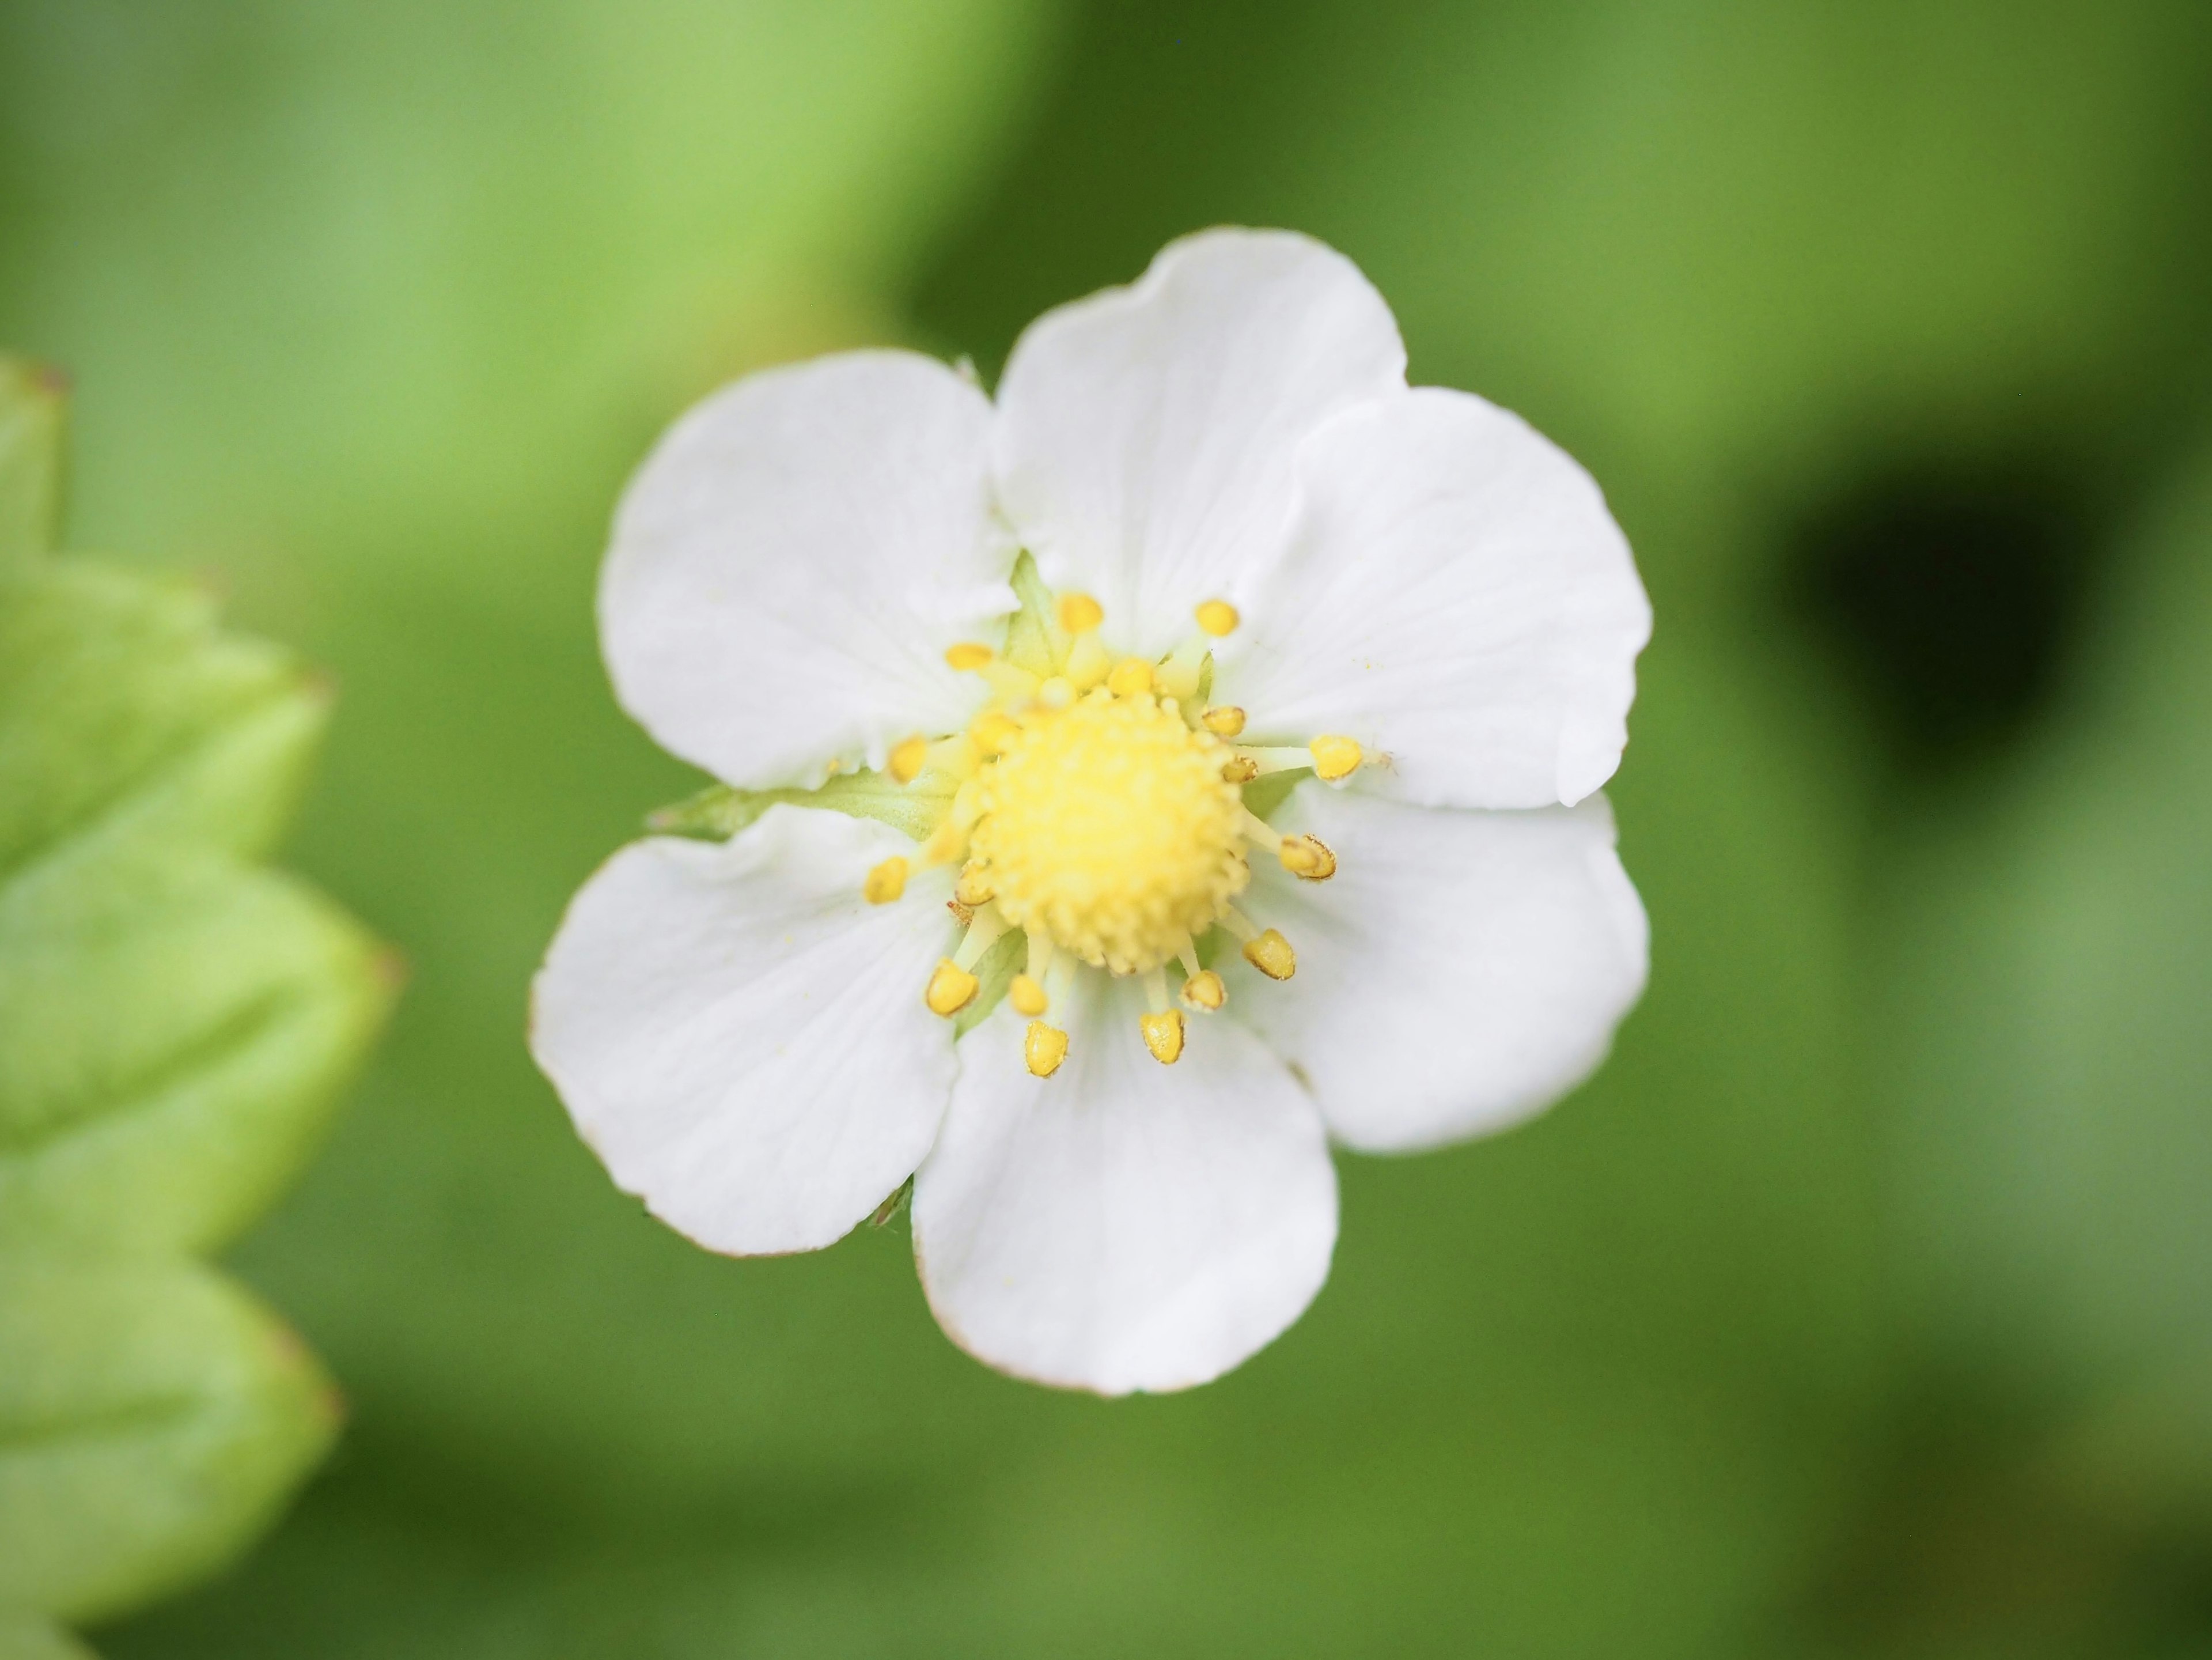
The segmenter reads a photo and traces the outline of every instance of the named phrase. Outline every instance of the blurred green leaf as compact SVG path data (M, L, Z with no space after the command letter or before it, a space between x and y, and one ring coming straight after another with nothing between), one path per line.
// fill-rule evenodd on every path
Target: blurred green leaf
M95 1262L13 1252L0 1256L0 1607L30 1608L81 1620L167 1590L213 1568L248 1540L329 1446L339 1414L332 1385L299 1342L256 1302L210 1271L168 1259Z
M2212 460L2187 475L2120 563L2075 705L2016 776L1957 802L1896 848L1882 927L1881 1016L1892 1036L1884 1079L1903 1112L1897 1154L1905 1242L1929 1338L1965 1365L2010 1361L2049 1389L2123 1388L2166 1366L2197 1365L2212 1310L2212 1209L2204 1194L2212 1148L2205 1080L2212 1076L2212 872L2205 846L2212 803Z
M208 1250L225 1243L269 1206L319 1142L331 1110L386 1015L395 979L376 946L353 921L300 884L274 873L182 859L152 869L88 870L78 882L35 893L0 890L0 1240Z
M91 1652L56 1626L41 1619L0 1612L0 1660L94 1660Z
M82 562L0 557L0 1609L80 1620L117 1613L204 1575L243 1548L324 1453L337 1429L336 1399L319 1365L286 1329L222 1277L167 1254L224 1243L265 1208L304 1160L389 1006L394 978L360 927L302 885L252 865L283 830L324 725L328 698L288 653L218 632L211 600L192 587ZM25 441L0 459L52 483L58 398L44 425L0 426ZM9 1653L80 1654L52 1627L22 1620L0 1632ZM40 552L51 535L52 498L38 504Z
M60 489L60 448L64 406L63 392L51 370L18 358L0 354L0 568L27 555L43 552L53 547L58 526Z
M296 882L240 865L234 855L264 851L286 817L322 725L325 700L285 653L215 633L210 603L191 589L70 562L0 584L0 1243L57 1239L205 1250L226 1242L269 1204L317 1141L342 1084L357 1065L388 1006L393 976L359 927Z
M290 816L327 716L328 694L288 651L219 630L213 596L184 583L70 560L0 579L0 873L10 890L67 879L73 860L161 858L181 846L246 857L266 854Z

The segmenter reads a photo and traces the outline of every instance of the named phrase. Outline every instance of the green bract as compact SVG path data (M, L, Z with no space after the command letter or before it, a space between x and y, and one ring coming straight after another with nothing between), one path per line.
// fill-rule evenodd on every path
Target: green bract
M258 866L286 822L324 723L328 695L288 653L218 633L211 601L191 587L52 556L61 401L49 376L0 361L0 1656L75 1652L46 1620L118 1612L216 1566L247 1541L328 1447L338 1416L331 1384L295 1336L237 1286L176 1254L225 1244L265 1209L310 1152L386 1012L395 983L379 947L358 926L301 884Z

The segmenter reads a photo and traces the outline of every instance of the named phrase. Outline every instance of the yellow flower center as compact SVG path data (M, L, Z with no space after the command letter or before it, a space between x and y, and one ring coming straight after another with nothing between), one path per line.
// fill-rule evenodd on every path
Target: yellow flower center
M1139 1025L1145 1046L1163 1064L1174 1064L1184 1049L1184 1009L1207 1014L1224 1007L1228 989L1200 942L1225 933L1261 974L1283 981L1295 973L1296 954L1283 934L1249 920L1231 903L1249 883L1249 849L1271 851L1291 874L1318 883L1335 873L1335 854L1315 838L1278 833L1246 806L1244 787L1268 774L1304 768L1331 783L1343 781L1368 760L1354 739L1327 733L1300 745L1242 745L1245 712L1198 697L1211 678L1210 644L1240 626L1235 608L1214 599L1196 607L1197 633L1164 659L1112 658L1097 636L1104 611L1089 595L1044 595L1032 585L1030 600L1009 626L1006 651L966 642L946 652L951 667L981 677L992 696L966 732L933 739L917 734L892 748L886 769L898 784L951 794L943 818L918 853L921 864L960 864L952 909L967 932L954 952L937 964L924 993L928 1007L948 1018L1002 993L1028 1018L1024 1063L1039 1078L1053 1076L1067 1052L1068 1034L1044 1018L1067 998L1079 964L1143 979L1146 1006ZM893 857L870 872L863 891L872 903L897 903L908 885L909 861ZM1017 974L992 949L1011 933L1025 938L1026 965ZM1182 1010L1171 1006L1165 969L1180 964ZM1035 578L1025 556L1016 583Z
M1065 709L1038 708L1023 715L1004 753L984 764L978 775L980 813L969 845L970 867L1012 927L1039 933L1082 961L1118 974L1137 973L1164 964L1226 915L1231 899L1247 885L1241 791L1222 775L1231 753L1211 733L1188 726L1175 706L1145 692L1120 697L1100 687Z

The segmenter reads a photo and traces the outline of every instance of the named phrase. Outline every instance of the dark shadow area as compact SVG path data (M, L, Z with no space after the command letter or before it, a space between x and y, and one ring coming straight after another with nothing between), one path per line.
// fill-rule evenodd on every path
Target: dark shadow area
M1870 1457L1868 1500L1796 1613L1818 1654L1886 1656L2002 1654L2022 1658L2188 1653L2212 1616L2212 1539L2199 1506L2163 1484L2143 1485L2081 1456L2081 1420L2004 1395L2002 1380L1932 1379L1902 1402Z
M2072 659L2091 586L2096 516L2087 495L2054 463L2027 456L1965 468L1917 459L1870 477L1811 515L1798 534L1790 582L1791 604L1838 659L1902 769L1927 775L1953 771L1999 754L2021 736L2050 705Z

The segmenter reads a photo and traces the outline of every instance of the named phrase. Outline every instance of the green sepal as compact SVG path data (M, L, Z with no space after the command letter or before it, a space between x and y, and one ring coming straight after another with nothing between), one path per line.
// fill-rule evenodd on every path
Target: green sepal
M654 833L719 841L730 839L760 818L770 806L780 803L830 810L890 824L918 842L927 840L948 812L957 784L940 775L927 774L903 786L884 772L837 774L819 787L743 790L718 784L647 816L647 827Z
M1068 642L1059 624L1054 597L1043 582L1030 552L1019 552L1009 580L1020 605L1008 618L1003 655L1007 661L1043 678L1055 673L1065 660Z
M1298 784L1314 775L1310 768L1297 768L1266 775L1243 786L1243 805L1256 817L1265 820L1281 807Z
M177 1258L66 1260L41 1253L0 1253L0 1605L80 1622L117 1611L185 1584L219 1566L262 1529L302 1476L327 1451L340 1420L339 1400L328 1377L299 1340L257 1301L218 1273Z
M990 947L973 970L979 982L978 993L954 1018L955 1040L966 1035L988 1016L1006 994L1016 975L1020 972L1026 959L1026 936L1018 930L1010 930Z
M66 410L64 390L58 376L44 366L0 354L0 565L48 552L55 545L59 520L62 485L62 449Z

